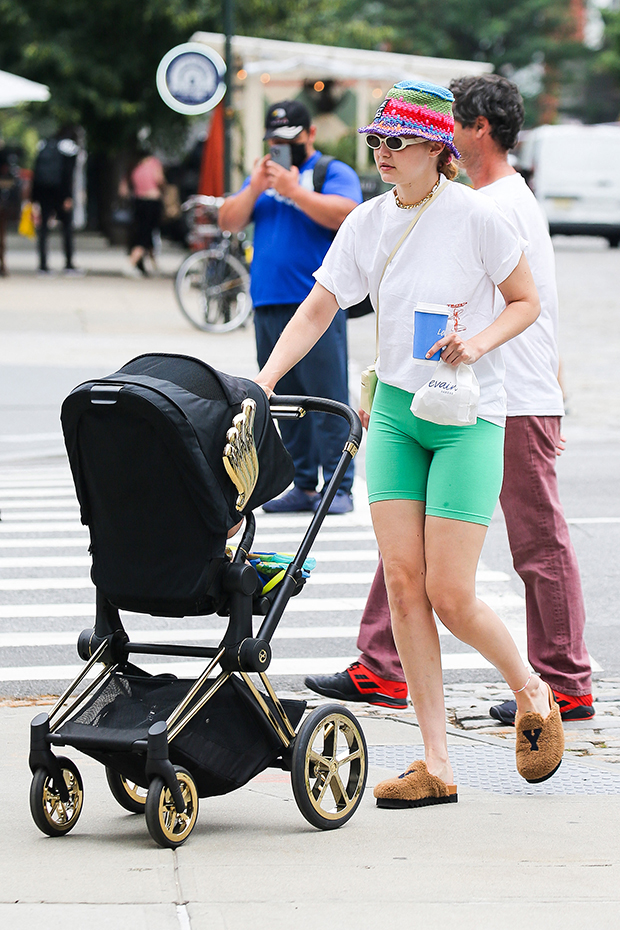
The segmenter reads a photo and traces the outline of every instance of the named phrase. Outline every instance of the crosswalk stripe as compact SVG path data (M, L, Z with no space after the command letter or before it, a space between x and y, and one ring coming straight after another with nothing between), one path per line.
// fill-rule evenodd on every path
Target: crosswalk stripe
M60 567L90 567L92 561L89 555L83 556L51 556L3 557L0 556L0 571L12 568L37 568Z
M87 575L82 577L54 578L20 578L0 579L0 591L36 590L89 589L95 586ZM316 569L306 583L312 586L325 585L349 585L356 584L370 585L374 579L375 571L329 572L322 572ZM502 599L502 604L514 603L512 599L517 598L519 605L525 601L519 595L503 594L493 595ZM90 558L85 556L79 565L90 566ZM51 566L61 560L50 558ZM0 560L0 568L4 567L1 563L14 560ZM78 561L69 559L70 564Z
M270 676L321 674L332 674L341 671L357 659L357 654L344 656L328 657L273 658L268 671ZM0 681L43 681L70 680L76 677L83 667L79 665L38 665L40 666L10 667L0 668ZM144 668L152 673L161 674L171 674L194 679L205 669L206 662L191 660L184 660L156 662L146 660L141 663ZM443 654L442 665L444 669L484 669L492 667L490 663L477 653L465 653L461 654ZM96 666L87 677L94 678L101 670Z
M136 642L166 643L170 644L212 642L219 643L225 635L225 627L198 629L131 629L131 639ZM13 648L25 646L40 646L75 645L83 627L68 631L46 631L10 632L0 633L0 648ZM280 623L274 638L290 640L358 638L359 626L287 627Z
M0 549L29 548L29 549L42 548L75 548L79 547L88 550L89 538L83 535L81 537L35 538L0 539Z
M72 486L48 487L15 487L5 488L0 485L0 493L2 497L2 507L11 506L15 508L22 506L44 506L47 499L67 498L68 501L76 501L75 491ZM57 506L56 500L54 500L53 506ZM32 504L25 503L32 500Z
M85 535L89 530L78 521L74 519L69 521L63 520L59 522L55 520L36 522L20 522L4 521L0 522L0 533L31 533L52 532L56 533L63 532L81 532Z
M22 578L0 579L0 591L35 590L88 589L94 586L89 577L70 577L68 578ZM313 586L336 584L340 585L349 584L359 584L370 585L374 577L374 572L361 572L330 572L313 574L307 583Z
M0 522L0 533L29 533L52 532L57 533L69 531L86 533L87 529L77 519L69 522L55 520L56 514L54 519L35 521L34 516L32 522L24 520L14 522L8 520ZM373 530L369 528L351 532L323 529L317 541L323 543L351 541L355 542L368 541L376 544L376 540ZM254 544L254 548L258 550L268 543L273 544L292 543L299 545L303 533L263 531L259 525Z
M225 627L217 628L150 629L132 628L130 639L134 642L141 642L175 644L186 643L221 642L226 632ZM72 630L52 631L45 630L0 632L0 649L43 646L75 646L78 637L85 627L81 626ZM290 627L280 623L274 636L274 640L357 639L359 632L359 625L349 626L316 626ZM452 634L438 621L437 626L439 635L446 637ZM259 623L255 622L255 632L258 632Z
M3 495L3 500L0 508L3 514L11 513L15 511L25 510L23 511L45 508L47 510L54 511L63 508L70 508L73 515L79 508L75 495L44 500L39 499L29 500L21 498L17 499L5 500Z
M58 520L76 520L77 525L80 526L79 522L76 518L79 511L77 506L69 510L56 511L48 510L30 512L26 510L22 511L11 511L5 513L6 508L2 507L2 519L4 524L27 523L38 521L45 524L47 521Z
M38 618L71 617L77 616L92 617L94 610L94 588L92 603L61 604L5 605L0 606L0 618ZM366 597L322 598L303 597L291 599L285 610L292 613L338 612L345 611L362 611L366 602Z

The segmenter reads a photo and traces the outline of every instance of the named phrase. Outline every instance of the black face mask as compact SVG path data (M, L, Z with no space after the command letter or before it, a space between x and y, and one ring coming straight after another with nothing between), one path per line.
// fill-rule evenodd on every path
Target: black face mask
M307 153L305 143L292 143L290 143L291 153L291 161L294 166L298 168L307 160Z

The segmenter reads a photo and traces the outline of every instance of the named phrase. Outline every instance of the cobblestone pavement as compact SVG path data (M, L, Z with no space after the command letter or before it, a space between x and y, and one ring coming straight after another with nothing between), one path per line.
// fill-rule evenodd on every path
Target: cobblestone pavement
M593 761L620 764L620 678L600 678L592 684L596 713L590 720L568 722L564 723L567 756L593 757ZM448 727L450 735L465 734L506 741L515 744L515 728L501 725L490 718L489 711L491 706L512 698L512 692L498 683L460 683L444 686ZM360 703L348 703L349 707L360 717L390 717L415 723L415 714L411 705L406 710L396 711ZM313 707L328 701L307 690L294 693L296 698L302 697Z

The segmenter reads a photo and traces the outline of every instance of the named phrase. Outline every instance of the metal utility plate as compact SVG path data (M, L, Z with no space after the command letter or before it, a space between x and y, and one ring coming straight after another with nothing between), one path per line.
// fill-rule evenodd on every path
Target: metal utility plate
M450 746L450 757L459 787L468 787L504 795L611 795L620 794L620 772L617 774L564 758L561 767L551 779L536 785L530 785L521 778L516 771L514 753L506 749L485 744L463 746ZM369 764L399 772L403 771L416 759L424 758L423 745L370 745L368 749Z

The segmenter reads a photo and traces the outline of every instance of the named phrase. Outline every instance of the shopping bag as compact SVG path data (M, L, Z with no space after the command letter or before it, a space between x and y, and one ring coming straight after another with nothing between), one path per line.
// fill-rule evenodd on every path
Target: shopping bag
M476 424L477 420L477 411L480 393L480 387L473 368L463 363L455 367L440 360L431 378L415 393L410 410L417 417L441 425L463 426Z
M33 207L31 201L25 201L22 206L19 224L18 227L18 234L26 237L30 239L36 239L36 233L34 219Z
M360 407L363 411L370 415L378 378L376 372L375 365L371 365L366 369L362 371L361 376Z

